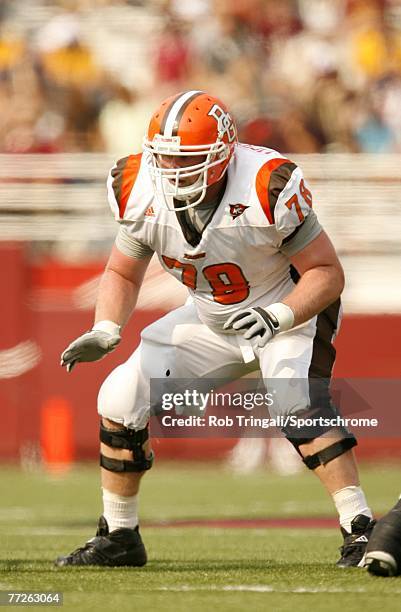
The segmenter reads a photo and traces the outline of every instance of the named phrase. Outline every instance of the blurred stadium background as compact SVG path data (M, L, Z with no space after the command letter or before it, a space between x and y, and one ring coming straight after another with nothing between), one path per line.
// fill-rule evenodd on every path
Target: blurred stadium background
M0 284L1 295L0 394L3 434L0 439L0 460L18 462L27 467L67 456L79 461L97 457L97 417L95 407L97 390L105 375L135 348L141 328L183 301L186 293L153 262L142 291L137 312L126 330L120 350L98 364L81 366L69 377L59 366L59 354L72 339L90 327L98 279L117 230L106 201L105 178L116 157L138 151L151 109L165 96L189 88L203 88L224 99L237 119L241 140L280 149L300 164L312 187L318 215L336 245L347 274L343 328L338 341L337 377L401 378L401 205L401 4L394 0L113 0L2 0L0 7ZM157 458L223 459L236 441L227 439L223 442L158 440L156 446ZM401 458L401 438L361 440L359 458ZM61 450L50 443L49 428L67 432Z
M117 351L96 365L81 365L69 376L59 365L60 353L71 340L91 326L97 284L117 229L106 201L105 178L116 158L138 150L152 107L167 95L186 89L205 89L227 101L238 122L241 140L278 149L300 163L312 187L317 214L336 245L346 273L343 328L337 343L336 377L401 380L401 3L391 0L0 0L0 419L0 589L65 590L66 610L93 610L111 603L121 611L132 610L134 602L141 610L202 611L212 606L221 610L310 610L310 606L327 611L398 610L399 580L375 581L363 572L340 573L334 566L340 538L331 501L308 470L282 478L281 473L298 470L281 445L266 463L266 449L258 441L155 439L157 465L143 485L140 516L151 563L141 570L56 572L51 561L92 536L100 503L97 462L98 446L97 389L106 375L134 349L144 326L184 301L185 291L152 262L136 312ZM375 513L385 513L399 492L401 433L395 427L391 438L362 438L356 451L362 464L362 482ZM246 478L227 468L228 459L232 468L248 468ZM389 410L399 414L399 398L393 398ZM55 472L73 461L76 469ZM216 469L215 462L225 463L225 469Z

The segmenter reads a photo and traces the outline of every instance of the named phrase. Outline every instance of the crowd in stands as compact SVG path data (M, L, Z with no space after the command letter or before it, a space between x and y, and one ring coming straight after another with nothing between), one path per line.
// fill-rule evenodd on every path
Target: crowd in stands
M342 152L401 153L401 3L396 0L184 0L3 0L0 4L0 153L101 151L122 154L138 150L152 107L166 96L187 89L205 89L222 98L230 107L238 122L241 140L293 153Z

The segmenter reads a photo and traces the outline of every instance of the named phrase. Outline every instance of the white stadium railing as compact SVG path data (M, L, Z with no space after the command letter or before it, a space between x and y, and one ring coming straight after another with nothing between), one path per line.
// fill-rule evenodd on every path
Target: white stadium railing
M107 202L105 185L107 174L114 160L106 155L90 154L58 154L54 155L0 155L0 234L2 240L61 241L84 241L102 240L112 237L115 233L115 224Z
M401 155L372 155L329 154L321 155L289 156L301 166L312 189L315 209L322 224L332 239L339 253L346 271L348 282L344 297L348 310L392 312L401 312ZM92 250L97 243L111 242L116 232L116 226L107 202L105 183L108 171L116 160L107 154L57 154L53 155L0 155L0 240L63 243L81 243L81 255Z

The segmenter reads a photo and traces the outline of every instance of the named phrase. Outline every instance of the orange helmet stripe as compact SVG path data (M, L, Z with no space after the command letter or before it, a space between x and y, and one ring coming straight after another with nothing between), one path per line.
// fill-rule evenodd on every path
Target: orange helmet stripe
M193 90L185 92L175 99L163 118L161 128L161 132L163 135L168 137L177 136L180 121L186 109L193 100L199 96L204 94L204 92L197 90Z
M167 119L170 112L173 106L176 101L182 94L181 93L172 97L169 104L164 112L160 125L159 133L162 135L164 134L164 130ZM160 111L157 112L160 113Z

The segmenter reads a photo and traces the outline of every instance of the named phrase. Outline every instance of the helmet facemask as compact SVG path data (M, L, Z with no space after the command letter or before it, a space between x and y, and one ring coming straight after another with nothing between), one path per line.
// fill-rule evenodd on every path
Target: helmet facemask
M185 210L196 206L201 203L205 196L207 188L222 178L225 174L231 153L230 148L222 139L223 135L219 135L214 143L197 145L182 145L180 136L167 137L156 133L152 141L145 137L143 145L147 163L154 187L156 195L169 210L176 211ZM199 157L199 162L191 165L174 167L163 167L161 163L169 158L178 158ZM171 198L186 203L181 206L174 206L171 202ZM191 178L195 179L187 185L181 184Z

